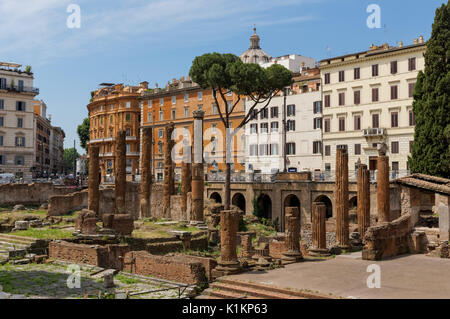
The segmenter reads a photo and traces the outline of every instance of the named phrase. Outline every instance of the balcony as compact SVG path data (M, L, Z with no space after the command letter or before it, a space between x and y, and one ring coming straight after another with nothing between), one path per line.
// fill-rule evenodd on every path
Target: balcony
M22 93L20 92L30 93L39 94L39 88L29 87L24 86L20 86L20 87L16 85L12 86L13 85L2 85L1 87L0 85L0 90L4 90L10 92L15 92Z
M386 129L382 128L367 128L369 129L364 129L363 132L364 137L382 137L386 135Z

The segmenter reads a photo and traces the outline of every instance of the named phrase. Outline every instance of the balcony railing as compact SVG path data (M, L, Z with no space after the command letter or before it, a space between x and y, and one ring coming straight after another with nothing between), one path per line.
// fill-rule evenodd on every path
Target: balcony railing
M19 92L34 93L39 94L39 88L22 86L13 85L15 86L9 85L1 85L0 88L0 90L5 90L9 92Z
M369 129L364 129L363 132L364 137L370 137L383 136L386 134L386 130L383 128L367 128Z

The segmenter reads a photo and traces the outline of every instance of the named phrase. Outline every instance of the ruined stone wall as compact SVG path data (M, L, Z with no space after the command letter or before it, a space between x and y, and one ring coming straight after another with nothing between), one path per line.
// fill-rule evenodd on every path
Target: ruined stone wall
M202 263L194 261L191 258L183 256L175 256L171 257L165 256L159 256L153 255L145 251L131 251L125 255L125 270L129 271L132 273L141 275L152 276L181 283L192 284L207 282L206 271Z
M366 232L364 239L366 243L363 250L362 257L365 260L380 260L383 258L394 256L411 252L412 248L411 233L412 233L411 216L407 214L391 222L369 227Z
M49 199L48 213L46 214L49 216L60 216L76 210L80 210L84 208L87 208L88 204L88 190L82 190L84 191L72 193L67 195L59 195L51 196Z
M11 205L11 206L19 204L28 205L39 205L47 202L50 197L54 195L63 195L75 192L77 188L64 186L56 186L51 183L36 183L32 184L10 184L0 185L0 205Z
M286 251L286 245L285 241L278 240L274 240L270 242L269 243L269 254L272 258L277 259L281 259L282 257L282 253Z
M176 241L171 241L152 243L147 244L146 249L149 253L157 255L170 253L182 251L184 249L182 241L178 240ZM191 239L190 248L192 250L206 250L208 246L208 242L206 236Z

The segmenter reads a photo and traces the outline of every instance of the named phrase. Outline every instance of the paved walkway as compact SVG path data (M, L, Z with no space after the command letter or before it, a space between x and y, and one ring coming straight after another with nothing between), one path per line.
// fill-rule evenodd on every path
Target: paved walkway
M450 298L450 259L433 258L422 255L405 255L381 261L369 261L358 259L353 256L342 255L334 259L311 261L288 265L284 267L266 272L260 272L256 271L232 276L229 278L273 285L281 288L306 289L319 292L327 295L331 293L335 297L372 299L379 298L405 298L409 299L416 298ZM381 274L381 288L368 288L367 279L372 273L366 272L369 264L376 264L380 266Z

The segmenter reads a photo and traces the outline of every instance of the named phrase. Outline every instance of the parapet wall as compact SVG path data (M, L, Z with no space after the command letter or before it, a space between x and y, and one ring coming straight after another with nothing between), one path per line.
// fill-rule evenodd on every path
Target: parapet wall
M368 228L364 237L365 245L362 254L362 258L365 260L381 260L381 259L411 252L413 250L411 237L412 231L411 215L406 214L393 221L388 223L384 223L376 226L372 226Z
M11 206L19 204L28 205L39 205L47 202L51 196L58 195L65 195L76 191L75 187L60 186L56 186L52 183L35 183L31 184L8 184L0 185L0 205L11 205Z

